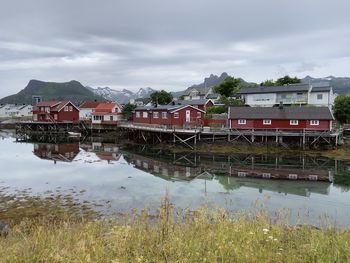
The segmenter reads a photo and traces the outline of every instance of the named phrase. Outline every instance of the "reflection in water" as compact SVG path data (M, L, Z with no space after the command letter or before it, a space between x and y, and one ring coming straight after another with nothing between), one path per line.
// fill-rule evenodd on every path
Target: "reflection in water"
M35 195L54 189L81 189L86 190L79 200L100 203L102 212L123 211L146 206L157 210L161 199L168 190L174 204L182 208L195 208L203 204L211 203L225 208L229 202L232 206L227 208L234 210L248 210L257 199L269 198L269 208L271 212L283 208L289 208L297 214L309 211L315 222L324 212L336 217L346 226L350 215L350 163L319 157L308 157L302 154L290 156L286 155L263 154L259 155L249 154L214 155L208 154L180 154L148 149L143 146L130 146L107 141L100 138L88 138L78 143L69 138L63 139L50 138L50 143L29 141L24 143L16 143L14 138L4 138L0 143L0 165L4 171L0 174L0 186L16 188L32 188Z

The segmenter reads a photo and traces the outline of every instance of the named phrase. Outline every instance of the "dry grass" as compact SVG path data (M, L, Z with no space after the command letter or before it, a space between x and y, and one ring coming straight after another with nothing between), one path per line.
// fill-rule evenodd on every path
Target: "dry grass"
M247 215L237 214L231 214L219 209L214 211L203 208L191 213L176 210L166 198L157 216L151 216L146 210L139 214L133 212L116 220L108 220L100 221L88 220L72 221L68 218L56 221L41 219L34 221L24 221L14 227L11 235L7 238L0 238L0 262L185 262L337 262L350 262L350 232L329 228L318 230L309 226L288 226L281 221L271 223L262 211Z

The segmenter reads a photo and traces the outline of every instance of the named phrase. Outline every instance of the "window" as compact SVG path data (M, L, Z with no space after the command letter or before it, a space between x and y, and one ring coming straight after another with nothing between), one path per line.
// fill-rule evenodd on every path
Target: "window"
M64 111L68 111L69 110L67 105L66 107L65 105L64 110Z
M318 176L316 175L309 175L309 180L312 181L317 181L318 180Z
M290 120L290 125L298 125L298 120Z
M69 106L69 111L73 111L73 106Z
M296 174L289 174L288 179L293 180L297 180L298 179L298 175Z
M263 173L262 176L262 178L266 179L270 179L271 177L271 173Z
M317 100L322 100L323 98L323 94L317 94Z
M310 125L314 126L318 126L319 124L319 120L311 120L310 123Z
M201 118L201 112L197 112L197 118Z
M148 113L147 112L143 112L143 118L147 118L148 117Z
M247 173L245 172L239 172L237 173L238 177L246 177L247 175Z
M159 118L159 112L153 112L153 118Z
M239 125L245 125L246 124L246 120L244 119L239 119L238 122Z
M264 119L263 122L264 125L271 125L271 120L269 119Z
M141 115L139 111L136 112L136 117L139 118L140 118Z
M98 115L94 115L96 116L93 116L93 119L99 121L97 120L102 120L103 118L103 116Z
M110 121L113 121L113 116L110 116Z
M179 113L177 112L174 113L174 118L178 119L179 117Z
M162 112L162 119L167 119L167 112Z

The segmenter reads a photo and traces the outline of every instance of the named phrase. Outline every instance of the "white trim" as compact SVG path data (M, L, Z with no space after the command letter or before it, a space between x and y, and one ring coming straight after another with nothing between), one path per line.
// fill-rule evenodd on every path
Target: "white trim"
M299 120L292 119L291 121L290 119L290 124L291 126L295 126L299 125Z
M246 119L238 119L238 125L246 125L247 122Z
M319 120L310 120L310 125L313 126L319 126Z
M206 112L202 110L201 110L190 105L186 105L184 106L179 108L172 111L170 112L172 113L176 112L185 108L190 107L198 111L200 111L204 113Z
M272 120L270 119L263 119L263 125L271 125L272 124Z
M64 110L64 108L67 104L71 103L72 106L78 110L79 113L80 111L80 110L76 105L75 107L75 103L74 105L71 101L69 101L61 107L62 108L57 111L60 112L63 108ZM61 102L57 103L60 104L60 103ZM53 107L55 106L50 106ZM56 103L55 105L57 105Z

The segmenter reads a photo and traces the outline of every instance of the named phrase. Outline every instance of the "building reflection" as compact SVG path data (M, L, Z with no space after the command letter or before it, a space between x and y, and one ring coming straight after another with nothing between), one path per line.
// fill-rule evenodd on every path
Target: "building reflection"
M120 150L117 144L110 143L96 142L89 142L91 143L83 142L85 143L81 143L81 148L87 152L90 152L95 153L98 158L103 161L108 161L106 162L111 163L119 160L121 156Z
M55 162L56 163L57 161L62 162L72 162L78 154L79 152L79 143L64 143L60 144L40 143L34 143L34 152L33 150L34 155L35 155L41 159L46 160L51 160Z

